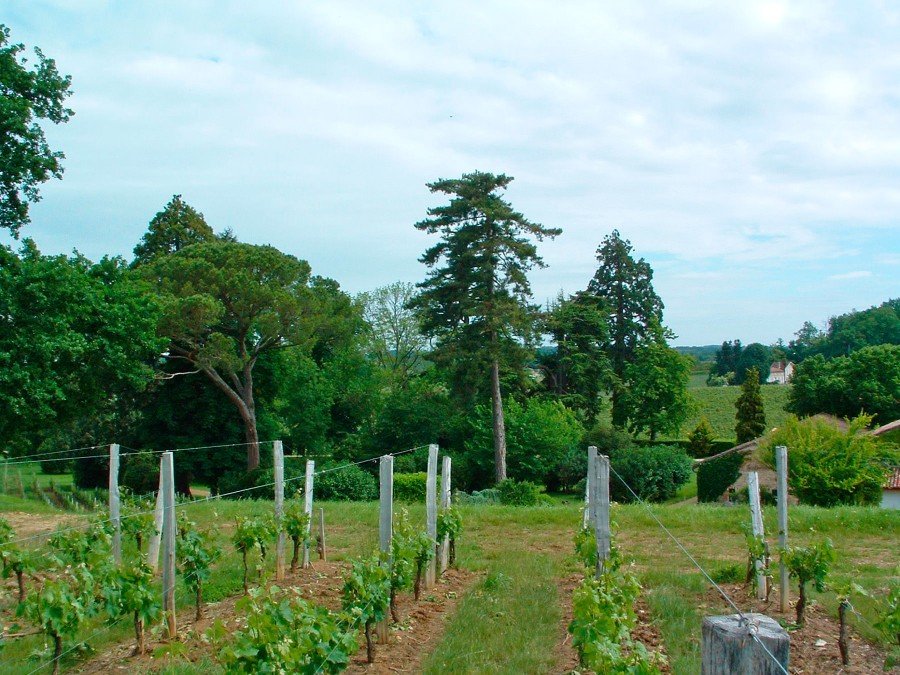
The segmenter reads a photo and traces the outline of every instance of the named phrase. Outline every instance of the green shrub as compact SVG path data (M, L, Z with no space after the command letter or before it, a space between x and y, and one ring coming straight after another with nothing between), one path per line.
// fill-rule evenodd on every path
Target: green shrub
M635 441L627 432L611 427L598 425L585 434L582 440L582 445L586 448L589 446L596 446L599 454L609 456L632 449L635 445Z
M49 459L40 461L40 469L43 474L52 475L68 474L72 471L73 465L73 461L70 459Z
M148 452L124 457L120 484L139 496L157 491L159 484L159 456Z
M574 412L557 401L545 399L529 399L522 403L510 398L503 402L506 432L508 477L520 481L530 481L555 488L560 486L558 476L560 465L566 461L566 455L571 448L577 447L585 431ZM492 415L489 405L478 405L471 421L471 435L465 444L467 457L477 465L471 468L478 478L477 484L485 485L493 474L494 459Z
M219 494L228 495L230 499L274 499L274 487L270 484L274 483L274 469L261 466L249 471L242 469L224 474L219 478ZM258 487L264 485L268 487Z
M528 481L517 481L513 479L505 479L497 484L496 489L498 490L501 503L505 505L520 506L530 506L537 505L541 500L544 487Z
M807 603L807 583L812 582L815 589L819 592L825 591L825 580L830 566L837 556L829 539L807 547L793 547L780 553L789 571L791 577L797 578L799 587L799 596L796 608L797 624L803 626L805 621L805 610Z
M316 476L314 486L314 495L316 499L326 501L370 501L378 498L378 488L376 480L373 476L357 466L349 466L341 468L335 467L335 470L324 469L322 473Z
M692 458L702 458L710 456L712 454L714 438L713 430L707 418L704 416L694 429L689 433L687 452Z
M715 502L721 497L728 487L736 481L740 475L740 469L745 456L741 453L736 452L707 461L697 467L697 480L698 502Z
M745 566L739 563L728 563L713 569L711 572L711 577L713 581L720 584L725 583L737 583L745 580L746 571Z
M873 418L861 415L851 421L846 432L827 419L811 418L800 420L792 416L763 444L763 458L770 466L774 464L774 447L781 445L787 446L789 458L788 484L791 492L804 504L829 507L840 505L872 505L880 503L882 486L892 464L896 464L900 455L895 446L879 442L864 431Z
M500 491L495 488L489 488L479 491L474 491L470 493L460 492L456 493L458 503L463 504L479 505L490 504L497 504L501 503Z
M427 472L417 472L415 473L398 473L394 475L393 490L393 495L395 500L405 502L424 502L426 498L426 490Z
M634 501L634 497L622 482L627 483L642 500L656 502L663 501L674 496L679 488L689 480L691 473L691 461L684 452L678 449L664 446L651 446L647 447L635 447L631 449L614 453L611 457L610 498L623 503Z

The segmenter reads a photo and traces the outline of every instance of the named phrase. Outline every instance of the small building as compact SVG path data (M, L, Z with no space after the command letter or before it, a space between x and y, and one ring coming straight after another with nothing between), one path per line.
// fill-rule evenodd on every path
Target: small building
M794 373L795 367L792 362L782 360L771 363L769 375L766 381L767 383L786 384L790 382Z
M894 467L891 473L883 487L882 494L881 507L888 509L900 509L900 467Z

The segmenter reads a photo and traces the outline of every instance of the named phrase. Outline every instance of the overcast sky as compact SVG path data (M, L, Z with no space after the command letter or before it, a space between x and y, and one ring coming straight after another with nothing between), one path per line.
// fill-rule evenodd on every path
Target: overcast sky
M426 271L416 259L432 241L412 227L436 201L424 183L478 169L515 176L506 197L532 220L564 230L559 238L540 247L548 267L531 275L537 302L584 288L595 269L594 252L602 237L616 227L651 264L677 344L709 344L736 337L746 342L788 339L806 319L822 325L828 316L900 296L900 8L893 2L534 2L236 2L187 0L144 2L5 0L0 18L17 41L40 46L73 81L73 120L47 132L52 146L67 153L65 179L46 184L23 235L33 237L44 252L80 251L87 255L129 254L153 215L178 192L218 230L230 227L243 242L269 243L310 262L315 273L333 277L352 293L398 280L419 281Z

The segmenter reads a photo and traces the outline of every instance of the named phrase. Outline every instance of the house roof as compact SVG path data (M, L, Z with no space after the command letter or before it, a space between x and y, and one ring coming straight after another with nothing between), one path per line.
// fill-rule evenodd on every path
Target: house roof
M900 466L894 467L892 473L888 478L884 486L884 489L893 490L900 490Z

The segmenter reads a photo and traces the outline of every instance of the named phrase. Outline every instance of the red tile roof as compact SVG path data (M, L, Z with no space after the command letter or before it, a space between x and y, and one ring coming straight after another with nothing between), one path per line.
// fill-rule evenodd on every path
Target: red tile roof
M896 490L900 490L900 467L895 467L892 472L884 486L884 489Z

